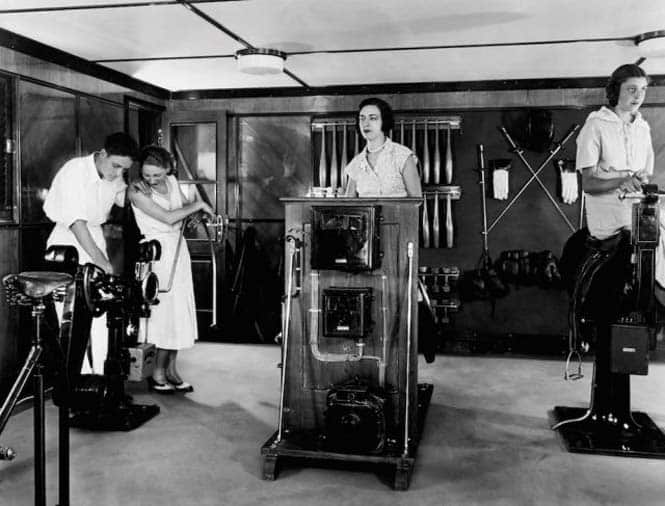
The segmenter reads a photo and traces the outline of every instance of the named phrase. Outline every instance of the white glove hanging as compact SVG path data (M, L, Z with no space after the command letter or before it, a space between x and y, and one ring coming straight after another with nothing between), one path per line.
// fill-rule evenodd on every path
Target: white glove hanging
M509 172L507 169L501 168L495 168L492 173L493 177L493 188L494 198L498 200L506 200L508 197L509 177L508 179Z
M576 172L571 172L562 170L560 171L561 177L562 199L565 204L572 205L577 199L579 194L578 181L578 177Z

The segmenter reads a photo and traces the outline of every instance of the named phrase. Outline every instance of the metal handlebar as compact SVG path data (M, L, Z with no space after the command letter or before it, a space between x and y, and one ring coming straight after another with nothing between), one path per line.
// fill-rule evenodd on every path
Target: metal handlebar
M661 196L665 196L665 192L657 189L655 190L644 188L650 186L656 186L654 185L643 185L643 192L629 192L625 191L620 193L618 196L619 200L632 199L642 199L650 197L656 199L660 198Z

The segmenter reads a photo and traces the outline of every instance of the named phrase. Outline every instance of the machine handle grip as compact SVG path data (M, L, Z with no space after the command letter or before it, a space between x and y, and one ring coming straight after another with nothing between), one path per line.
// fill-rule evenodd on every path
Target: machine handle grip
M654 201L664 195L665 195L665 191L658 190L656 185L648 185L644 184L643 187L643 191L639 192L631 192L623 191L619 193L618 197L620 200L629 199L643 199L647 197L651 197L654 198Z
M644 193L640 192L631 192L623 191L625 192L621 192L618 196L619 200L634 199L641 199L645 196Z
M8 447L0 446L0 461L3 460L11 461L12 460L16 457L16 452L10 447Z
M485 163L484 148L483 144L478 144L477 147L478 163L478 167L481 172L485 169Z

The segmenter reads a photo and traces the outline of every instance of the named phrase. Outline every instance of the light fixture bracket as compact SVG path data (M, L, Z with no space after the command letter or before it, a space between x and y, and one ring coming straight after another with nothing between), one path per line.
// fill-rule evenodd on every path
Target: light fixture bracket
M657 30L655 31L645 32L638 35L634 38L635 45L640 48L640 53L644 56L665 56L665 30Z
M271 74L275 74L283 72L284 66L284 62L287 57L286 53L278 50L267 48L248 48L236 51L235 55L238 62L238 67L241 72L258 75Z

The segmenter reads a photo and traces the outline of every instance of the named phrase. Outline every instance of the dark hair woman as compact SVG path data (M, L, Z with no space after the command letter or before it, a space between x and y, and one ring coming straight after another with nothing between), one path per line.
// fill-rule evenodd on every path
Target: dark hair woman
M389 105L381 99L372 97L364 100L360 103L356 123L357 129L366 142L366 146L344 169L344 173L348 180L345 194L349 196L372 197L419 197L423 195L417 168L417 159L409 148L394 142L387 136L394 125L393 113Z
M642 78L646 79L648 85L649 78L645 71L639 66L635 64L624 64L617 68L610 77L606 86L606 94L608 102L611 107L616 107L618 102L621 86L624 82L631 78Z
M617 233L622 229L630 229L632 217L632 203L628 200L621 200L617 197L621 191L641 191L641 186L653 174L654 156L649 126L638 111L644 100L648 82L647 74L638 65L628 64L618 67L612 74L606 88L609 107L605 106L589 115L577 139L576 167L582 174L582 186L585 193L587 223L590 234L598 239L604 239Z

